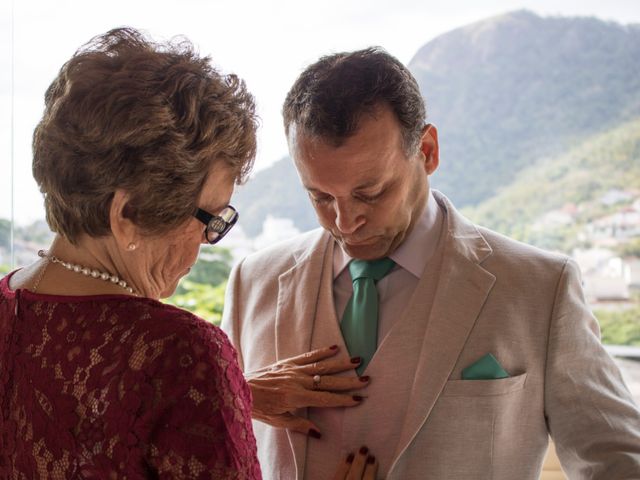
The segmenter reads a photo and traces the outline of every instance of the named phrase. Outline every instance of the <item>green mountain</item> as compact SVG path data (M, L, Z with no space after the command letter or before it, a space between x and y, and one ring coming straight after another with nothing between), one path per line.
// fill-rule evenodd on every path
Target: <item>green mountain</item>
M421 47L408 65L419 83L427 104L428 120L438 126L441 146L441 165L431 180L433 187L442 191L460 207L477 205L488 200L520 179L528 168L548 168L550 159L556 159L592 138L640 118L640 25L622 25L590 18L541 17L527 11L517 11L484 20L439 36ZM236 202L241 210L241 224L250 235L258 233L267 214L292 218L299 229L306 230L318 225L291 161L285 158L259 173L239 191ZM629 156L622 163L635 161Z
M587 223L608 213L612 206L601 200L609 191L631 189L640 190L640 118L595 136L562 154L544 159L518 173L514 182L480 205L464 209L464 213L478 223L524 241L544 247L563 250L565 246L574 246L578 244L576 234ZM575 222L565 227L550 224L546 228L535 225L547 212L559 209L565 206L573 206Z
M262 230L263 222L267 215L294 219L295 226L302 231L310 230L318 226L315 214L306 193L302 187L290 157L284 157L266 169L259 172L247 183L237 188L233 200L235 206L240 213L239 223L250 237L256 237Z
M592 18L541 17L527 11L517 11L478 22L442 35L422 47L408 65L419 82L427 103L428 119L439 127L442 162L432 181L433 185L447 194L458 206L473 205L493 196L497 190L511 183L519 172L540 158L559 153L598 133L640 116L640 25L625 26Z

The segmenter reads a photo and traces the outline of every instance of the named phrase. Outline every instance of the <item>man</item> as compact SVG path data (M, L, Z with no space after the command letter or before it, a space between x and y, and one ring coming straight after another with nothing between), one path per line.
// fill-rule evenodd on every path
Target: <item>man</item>
M251 256L235 268L229 283L223 326L238 349L245 372L273 372L283 359L320 347L336 343L343 363L356 354L366 369L333 375L312 375L317 371L332 373L342 368L319 367L317 352L298 378L280 381L337 395L339 378L362 379L368 384L356 407L290 410L288 420L301 415L323 438L300 435L267 415L254 423L265 479L330 479L334 459L364 443L376 455L382 479L538 479L549 436L554 439L563 467L571 479L640 479L640 415L614 363L600 345L597 324L584 301L577 267L570 259L527 246L470 223L458 213L444 195L429 189L428 177L439 167L438 130L425 122L425 108L416 81L402 64L378 48L324 57L304 71L289 92L282 112L291 155L323 228ZM390 269L369 282L377 288L379 303L366 315L369 321L355 321L364 289L356 265L374 265L360 260L387 262L392 259ZM266 397L252 373L247 374L260 410ZM362 345L370 341L373 321L373 353Z

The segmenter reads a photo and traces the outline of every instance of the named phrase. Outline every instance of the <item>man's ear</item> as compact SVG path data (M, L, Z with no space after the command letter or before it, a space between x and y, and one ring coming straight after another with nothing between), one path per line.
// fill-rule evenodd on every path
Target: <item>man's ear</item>
M439 164L439 149L437 128L432 124L428 124L424 127L421 140L420 149L425 156L424 163L424 167L427 174L430 175L434 173Z
M132 250L131 245L136 245L139 238L139 229L132 220L130 199L130 195L121 188L115 191L111 204L109 215L112 234L119 248L123 250Z

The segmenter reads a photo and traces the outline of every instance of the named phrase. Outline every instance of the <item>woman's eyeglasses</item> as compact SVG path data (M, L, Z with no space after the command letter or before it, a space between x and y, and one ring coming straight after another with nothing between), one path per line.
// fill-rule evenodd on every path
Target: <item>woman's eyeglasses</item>
M237 210L232 206L228 204L218 215L214 215L204 210L197 208L194 213L193 216L205 225L204 236L209 244L214 244L220 241L236 223L239 217Z

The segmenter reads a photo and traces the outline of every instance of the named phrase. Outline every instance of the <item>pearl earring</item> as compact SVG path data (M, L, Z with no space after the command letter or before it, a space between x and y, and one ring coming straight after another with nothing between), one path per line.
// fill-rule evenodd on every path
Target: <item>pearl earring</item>
M134 251L137 247L137 246L134 242L130 242L127 246L127 250L130 251Z

